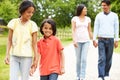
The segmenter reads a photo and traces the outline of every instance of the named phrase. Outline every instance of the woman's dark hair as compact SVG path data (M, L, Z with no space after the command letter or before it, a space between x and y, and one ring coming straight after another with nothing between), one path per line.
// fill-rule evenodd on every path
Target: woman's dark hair
M57 32L56 28L56 24L54 20L52 19L44 19L46 20L42 20L44 21L42 22L40 27L40 31L42 35L44 34L42 30L43 27L45 23L49 23L51 25L53 33L54 34L51 34L55 36L56 34L56 30Z
M110 0L102 0L101 4L104 3L106 3L109 7L110 3L111 5Z
M80 16L82 12L82 11L85 6L84 4L79 4L77 7L76 16Z
M35 10L35 8L34 4L30 1L24 1L20 4L19 9L20 16L30 7L34 7Z

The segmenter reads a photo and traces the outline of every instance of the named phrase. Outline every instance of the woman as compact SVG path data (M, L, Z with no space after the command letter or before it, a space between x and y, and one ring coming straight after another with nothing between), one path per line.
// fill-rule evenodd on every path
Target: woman
M83 80L85 79L86 69L86 62L88 50L90 42L90 39L92 39L91 24L91 20L90 18L86 16L87 12L87 9L84 4L81 4L77 6L76 16L73 17L71 21L72 27L72 33L73 41L76 53L76 66L77 70L76 68L77 76L77 80Z

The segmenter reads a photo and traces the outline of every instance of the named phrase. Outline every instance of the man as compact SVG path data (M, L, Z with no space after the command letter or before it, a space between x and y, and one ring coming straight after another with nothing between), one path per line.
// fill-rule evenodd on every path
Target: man
M98 45L98 53L99 57L98 58L98 78L99 76L98 80L109 80L110 78L109 79L109 74L112 62L113 49L114 47L116 48L118 47L119 31L119 23L117 14L111 11L110 10L110 1L108 0L103 0L101 3L101 5L103 10L104 11L99 13L99 15L98 13L95 19L94 28L93 44L96 48ZM98 38L98 42L97 43L96 38Z

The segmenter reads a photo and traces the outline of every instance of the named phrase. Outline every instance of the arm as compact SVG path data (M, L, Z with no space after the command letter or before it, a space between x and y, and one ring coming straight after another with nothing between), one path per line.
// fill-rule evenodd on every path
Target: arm
M75 41L75 33L76 23L73 21L71 22L72 26L72 36L73 42L75 47L77 47L77 45Z
M115 38L114 47L117 48L118 46L119 34L119 24L118 15L115 16L115 22L114 20L115 25L114 26Z
M32 77L32 75L35 71L37 67L38 61L39 56L38 58L37 47L37 32L34 32L32 35L32 45L34 53L33 62L31 66L30 74Z
M97 35L98 35L98 31L99 27L98 29L99 25L98 17L96 16L94 24L94 28L93 39L93 44L95 48L96 46L97 48L98 44L96 41Z
M64 68L65 66L65 59L64 54L62 49L60 52L60 64L61 70L60 75L64 74L65 72Z
M6 52L5 63L8 64L9 64L10 53L10 49L12 45L12 40L13 30L11 29L9 29L8 35L8 39Z
M88 23L88 30L91 41L93 38L93 36L91 28L91 23Z

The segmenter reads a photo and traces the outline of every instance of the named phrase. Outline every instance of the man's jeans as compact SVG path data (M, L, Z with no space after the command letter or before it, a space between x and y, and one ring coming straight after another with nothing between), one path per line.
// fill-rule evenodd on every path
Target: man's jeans
M109 72L111 67L112 62L112 58L114 45L114 39L112 38L105 39L107 38L104 39L104 38L101 39L99 39L98 42L98 52L99 56L98 63L98 73L99 73L98 77L102 77L109 76Z
M84 43L79 42L77 43L78 47L76 48L75 46L76 56L76 66L77 70L76 68L77 75L77 79L81 78L85 78L86 71L86 67L87 55L90 42L89 41L87 42L82 42Z
M19 80L19 76L21 75L21 80L29 80L29 73L32 61L32 57L23 57L11 56L10 59L10 80Z
M58 74L56 73L52 73L52 74L44 76L40 76L40 80L57 80L58 76Z

